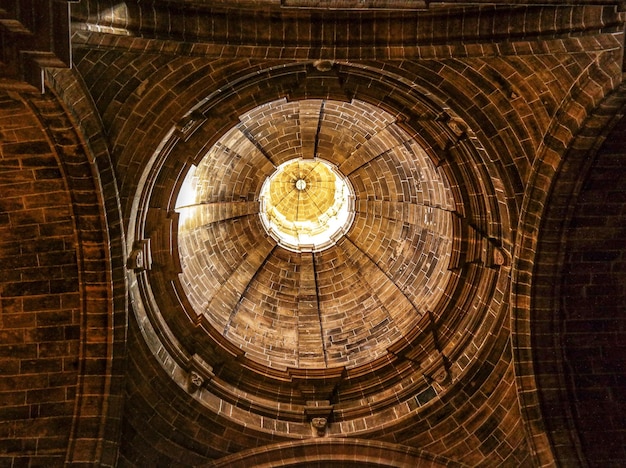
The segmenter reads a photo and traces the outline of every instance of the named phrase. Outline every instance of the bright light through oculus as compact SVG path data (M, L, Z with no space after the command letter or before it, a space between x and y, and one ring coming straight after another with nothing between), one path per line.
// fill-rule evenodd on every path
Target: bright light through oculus
M347 179L329 162L319 159L295 159L280 165L274 173L264 181L260 194L260 217L267 232L282 246L293 251L319 251L334 245L341 236L347 232L354 218L354 193Z

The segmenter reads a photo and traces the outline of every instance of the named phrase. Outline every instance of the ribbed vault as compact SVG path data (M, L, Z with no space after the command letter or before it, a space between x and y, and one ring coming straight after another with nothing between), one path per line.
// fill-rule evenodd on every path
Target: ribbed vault
M322 100L287 101L281 100L257 108L240 117L240 122L213 146L194 171L191 186L196 190L193 202L178 210L181 217L178 236L182 266L182 282L195 313L206 318L217 331L245 351L247 357L272 367L321 368L341 366L356 367L386 354L388 347L407 335L424 332L428 325L427 311L435 310L450 278L454 202L448 182L417 142L398 126L390 114L366 103ZM267 234L261 222L259 196L262 187L279 165L297 173L286 190L279 183L273 196L283 211L296 219L296 209L312 210L298 201L297 180L308 180L307 189L317 195L313 206L326 212L334 204L335 178L329 168L314 158L330 161L354 188L354 226L344 235L339 235L334 246L321 252L285 249ZM327 188L313 179L333 177L329 201Z

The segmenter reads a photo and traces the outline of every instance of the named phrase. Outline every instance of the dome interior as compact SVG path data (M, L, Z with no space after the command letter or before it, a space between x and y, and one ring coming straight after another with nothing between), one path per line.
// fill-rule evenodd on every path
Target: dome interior
M178 210L181 216L178 237L182 268L181 281L195 315L205 317L216 331L245 352L247 357L266 366L280 368L305 368L356 367L386 355L389 346L423 326L426 312L435 309L451 276L448 266L451 257L454 200L446 177L436 168L418 142L397 125L393 116L377 107L360 101L305 100L290 102L279 100L252 109L208 151L179 192ZM306 137L314 127L314 137Z

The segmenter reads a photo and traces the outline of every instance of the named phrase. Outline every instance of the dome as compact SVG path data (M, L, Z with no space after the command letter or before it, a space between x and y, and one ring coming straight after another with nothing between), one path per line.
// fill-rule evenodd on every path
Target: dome
M133 276L131 286L134 313L147 346L165 374L199 412L244 428L256 437L303 439L319 436L319 426L332 438L386 433L389 413L394 422L442 407L457 384L480 370L478 355L488 348L494 328L500 326L505 301L508 256L500 249L504 182L492 166L484 163L485 150L463 118L433 96L391 75L383 82L395 88L394 100L380 100L368 84L367 69L338 63L329 71L318 70L314 64L299 64L247 75L239 82L195 102L160 141L143 174L142 183L133 200L135 217L131 219ZM248 91L266 86L273 90L258 103ZM325 233L326 239L310 239L315 233ZM291 80L289 93L282 86L283 80ZM343 209L344 217L332 218Z
M266 230L281 246L298 252L307 250L320 251L334 244L338 238L348 230L354 218L354 195L349 181L340 174L326 161L317 158L292 160L282 164L262 185L260 199L260 216Z
M425 327L425 314L436 308L450 278L453 198L447 181L415 139L399 127L391 114L358 100L350 103L328 100L278 101L262 105L239 117L240 123L225 133L188 174L178 196L179 228L177 236L182 268L181 283L195 315L206 318L214 331L245 352L246 357L271 368L323 368L360 366L387 354L390 346ZM318 131L317 138L306 139L309 126Z

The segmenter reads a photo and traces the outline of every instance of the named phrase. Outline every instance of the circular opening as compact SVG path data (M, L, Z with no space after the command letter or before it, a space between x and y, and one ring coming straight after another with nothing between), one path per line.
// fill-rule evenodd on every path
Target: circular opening
M261 207L260 215L264 228L281 246L296 252L311 251L321 251L335 244L338 238L348 231L354 218L354 193L348 180L339 173L333 165L326 161L317 158L308 160L304 159L294 159L281 164L275 172L266 179L261 189L260 198Z

